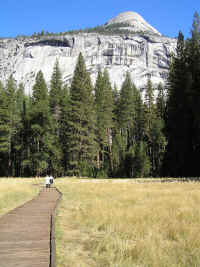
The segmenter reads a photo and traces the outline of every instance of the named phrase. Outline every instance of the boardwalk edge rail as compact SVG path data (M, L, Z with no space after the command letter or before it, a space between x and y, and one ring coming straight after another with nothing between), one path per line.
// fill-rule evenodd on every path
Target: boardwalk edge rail
M55 220L56 210L60 200L61 200L62 196L62 193L56 188L54 188L59 194L60 195L58 200L56 201L56 205L54 210L50 217L50 262L49 267L56 267L56 242L55 225Z

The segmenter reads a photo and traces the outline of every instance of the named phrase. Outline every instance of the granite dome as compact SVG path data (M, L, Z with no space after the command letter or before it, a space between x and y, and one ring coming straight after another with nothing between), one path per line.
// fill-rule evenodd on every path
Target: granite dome
M115 17L111 19L107 22L107 25L122 23L127 24L130 26L130 30L137 32L141 32L141 31L154 33L155 34L161 35L159 32L143 19L138 13L130 11L126 11L128 12L123 12L119 14Z
M168 76L169 65L171 58L171 54L175 54L177 40L175 39L162 36L139 15L133 12L125 12L108 21L108 26L118 22L113 28L128 28L128 33L112 33L112 31L106 34L99 32L88 33L84 32L51 36L34 37L7 39L0 39L0 79L4 85L11 74L18 84L22 82L24 85L26 94L31 94L33 85L38 71L41 69L49 86L55 61L58 60L63 79L63 84L70 84L72 80L73 75L79 53L81 52L85 59L87 70L90 72L93 83L95 83L99 68L103 71L106 67L110 75L111 83L119 88L124 80L127 70L130 73L132 80L139 89L144 90L148 79L151 78L153 85L157 86L161 81L164 85ZM119 23L126 23L126 25L120 25ZM129 30L135 31L132 34Z

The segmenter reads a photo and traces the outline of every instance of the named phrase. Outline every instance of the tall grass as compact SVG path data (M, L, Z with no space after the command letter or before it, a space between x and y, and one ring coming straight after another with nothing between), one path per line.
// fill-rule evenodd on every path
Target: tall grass
M91 181L63 179L56 180L57 187L63 192L63 197L58 210L57 223L57 255L58 267L100 266L124 267L143 266L147 267L200 266L200 236L199 232L200 222L200 183L152 183L138 184L122 180Z
M24 179L20 178L16 179L10 178L0 178L0 216L1 216L11 210L31 199L35 196L36 196L39 191L39 187L32 185L41 182L38 178L36 182L36 180L34 179Z

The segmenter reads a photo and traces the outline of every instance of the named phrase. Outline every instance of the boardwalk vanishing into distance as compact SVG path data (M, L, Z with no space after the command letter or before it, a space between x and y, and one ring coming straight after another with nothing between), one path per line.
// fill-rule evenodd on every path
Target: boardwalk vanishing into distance
M45 189L41 190L38 196L32 200L6 214L0 218L0 267L55 267L55 258L54 213L58 202L61 197L61 193L55 188Z

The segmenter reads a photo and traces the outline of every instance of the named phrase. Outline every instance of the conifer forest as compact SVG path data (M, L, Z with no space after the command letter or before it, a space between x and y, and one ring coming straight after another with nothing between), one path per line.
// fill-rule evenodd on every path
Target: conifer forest
M19 177L41 176L50 173L56 177L64 176L97 177L159 177L163 176L180 177L200 177L200 16L195 13L191 31L191 37L185 40L183 34L179 31L176 55L172 55L167 85L159 84L157 88L154 88L149 77L144 91L139 90L133 83L128 72L120 89L111 85L107 70L99 71L95 84L91 82L90 76L86 69L85 63L82 54L79 55L71 85L64 85L59 67L59 61L55 62L50 84L48 88L42 72L37 73L31 96L25 95L23 84L17 84L11 75L4 86L0 82L0 176Z

